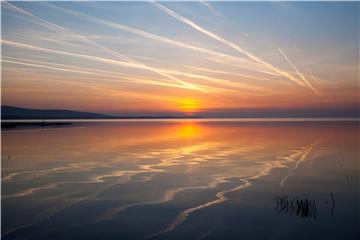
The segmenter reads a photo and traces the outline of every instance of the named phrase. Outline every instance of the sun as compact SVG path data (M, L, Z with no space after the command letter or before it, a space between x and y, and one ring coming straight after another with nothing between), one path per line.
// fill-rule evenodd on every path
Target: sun
M199 101L195 99L185 98L187 99L182 99L178 101L178 108L183 112L188 115L194 114L195 113L199 110L200 106Z

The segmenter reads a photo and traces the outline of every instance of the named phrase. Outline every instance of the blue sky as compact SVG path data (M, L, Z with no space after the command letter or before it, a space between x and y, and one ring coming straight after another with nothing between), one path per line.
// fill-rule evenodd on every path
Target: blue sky
M171 112L213 112L217 109L311 108L357 108L359 101L358 97L359 2L162 2L156 3L138 2L12 2L2 5L3 80L2 103L8 105L44 108L65 108L112 113Z

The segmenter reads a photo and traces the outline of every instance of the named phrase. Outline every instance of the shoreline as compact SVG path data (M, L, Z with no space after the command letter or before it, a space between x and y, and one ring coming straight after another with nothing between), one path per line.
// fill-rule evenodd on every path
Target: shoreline
M96 119L1 119L1 129L9 129L19 127L40 127L63 126L67 126L72 125L78 123L101 123L140 122L186 122L202 122L206 123L226 122L231 123L254 124L261 124L259 125L268 124L291 124L306 123L310 124L312 123L316 124L323 123L350 123L348 124L360 123L360 118L192 118L186 117L188 118L138 118Z
M360 118L352 117L249 117L217 118L195 117L125 117L123 118L71 118L37 119L1 119L1 124L8 124L12 123L21 124L29 123L45 125L48 124L60 124L64 123L85 122L110 122L133 121L175 121L180 120L213 121L236 121L251 122L255 121L266 122L271 121L278 122L276 121L285 122L308 121L356 121L360 121Z
M1 129L6 128L6 129L10 128L14 128L24 126L40 126L44 127L49 126L58 126L71 125L74 123L70 122L43 122L45 121L37 122L19 122L21 121L15 122L3 122L3 119L1 122Z

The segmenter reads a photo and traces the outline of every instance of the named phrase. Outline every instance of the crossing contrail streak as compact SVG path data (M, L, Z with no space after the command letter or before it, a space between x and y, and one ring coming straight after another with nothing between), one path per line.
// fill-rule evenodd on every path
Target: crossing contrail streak
M54 70L60 71L77 73L89 75L94 75L116 79L115 82L133 82L141 84L156 85L160 86L180 88L187 89L192 89L188 87L187 86L169 83L154 81L155 80L145 79L133 78L121 75L121 76L117 76L118 73L110 72L106 74L102 73L108 71L100 71L100 73L95 71L96 72L80 68L81 69L74 69L66 67L63 66L65 65L59 64L55 64L55 66L47 65L43 62L37 61L35 61L35 63L28 62L24 62L17 60L12 60L2 59L2 62L21 65L34 67L39 68ZM117 78L121 78L120 80ZM38 63L40 62L41 64Z
M230 66L239 68L256 72L264 74L269 75L272 77L281 77L281 75L277 73L272 72L267 70L251 68L251 66L250 65L246 66L237 64L233 62L232 63L228 61L224 61L224 58L219 59L221 58L216 59L211 57L204 57L196 55L193 55L197 57L197 58L201 58L206 60ZM278 81L282 79L280 79L267 79L269 80ZM287 84L288 82L290 82L285 79Z
M156 2L152 1L150 3L167 14L184 23L190 26L196 30L212 38L245 55L253 61L261 64L274 72L278 73L283 76L301 86L308 86L314 91L309 85L291 75L291 74L274 66L258 57L254 54L248 51L243 49L234 43L225 39L218 35L210 31L209 31L198 25L191 20L175 12Z
M109 48L103 46L93 41L78 33L69 30L63 27L53 23L34 15L33 14L15 6L7 2L5 2L7 5L22 13L32 17L36 19L41 22L44 27L44 23L46 27L51 29L57 32L58 30L59 29L64 32L68 33L94 46L98 47L116 57L126 61L135 65L139 65L141 68L154 72L167 78L172 80L189 87L195 90L197 90L201 91L205 93L208 93L208 91L204 90L193 84L184 81L170 75L162 72L157 69L151 67L144 64L119 53Z
M44 65L52 67L63 68L71 70L79 71L79 73L83 73L88 74L86 73L93 74L104 74L110 76L128 77L130 75L128 75L121 73L110 71L97 69L93 69L84 67L81 67L70 65L55 63L46 62L37 60L21 58L21 59L8 56L3 56L3 60L14 61L21 62L22 61L26 63L37 64L39 64Z
M6 40L1 40L2 45L7 45L17 47L45 52L59 54L67 56L71 56L94 61L110 64L117 65L125 67L134 68L138 68L147 70L147 68L143 66L132 63L116 60L99 57L90 55L76 53L46 48L20 43L15 42ZM185 86L183 87L188 89L195 90L194 87L187 85L182 85ZM198 87L195 89L204 92L208 92L207 91Z
M234 83L233 82L220 79L215 79L210 77L191 74L184 72L172 71L155 68L150 67L133 59L119 53L109 48L103 46L80 34L63 27L34 15L22 9L12 5L8 4L10 6L20 12L30 16L36 19L42 23L40 25L48 28L56 32L62 31L61 33L65 32L88 43L92 45L100 48L114 56L131 64L138 65L140 66L140 68L155 72L171 80L175 81L184 86L183 89L192 89L199 90L206 93L209 93L209 91L196 85L186 82L175 77L173 75L185 76L187 77L203 79L209 81L220 83L223 85L242 88L251 89L262 89L261 87L251 86L250 84ZM176 84L160 83L155 85L171 87ZM150 83L149 81L143 82L146 83ZM153 80L151 83L153 84Z
M279 48L278 49L281 54L285 59L292 67L300 77L305 83L307 86L311 88L313 92L319 96L321 96L319 92L313 87L305 77L299 70L292 62L283 51Z
M77 73L88 74L93 74L90 72L80 70L72 69L63 68L48 66L40 64L29 63L17 61L14 61L3 59L2 58L1 62L17 64L27 66L29 66L43 68L54 70L69 72Z
M240 57L229 55L208 49L196 46L181 42L161 36L145 31L132 27L127 26L122 24L116 23L96 17L68 9L52 5L53 4L46 3L46 5L52 7L69 14L80 17L89 21L109 27L131 33L135 35L141 36L152 40L188 49L195 51L204 53L225 59L233 60L238 62L245 63L250 63L256 68L263 67L261 64L247 61L246 59ZM257 71L256 69L248 67L248 70ZM268 73L263 71L264 74L275 75L272 73Z
M16 47L45 52L59 54L69 56L77 57L89 60L118 65L126 67L136 68L140 68L145 69L144 67L141 67L133 63L110 59L96 56L78 53L70 52L59 50L47 48L21 43L16 42L2 39L1 42L2 44Z
M187 66L190 68L196 70L207 72L213 73L226 74L231 75L238 76L246 78L254 79L259 80L264 80L268 81L271 79L262 78L258 76L249 75L245 74L243 74L232 72L217 70L210 69L197 67Z
M255 86L255 85L237 82L233 82L231 81L214 78L212 77L195 74L177 71L165 70L162 71L173 75L180 75L192 78L195 78L202 79L210 81L224 85L233 87L246 88L256 90L261 90L265 91L268 90L260 86Z
M169 87L179 88L192 90L192 88L188 86L180 84L159 81L149 78L144 77L132 76L115 72L71 66L62 64L49 63L41 61L32 60L24 59L19 59L10 57L6 57L1 61L8 63L34 67L59 71L70 72L81 74L102 76L104 80L109 80L115 82L124 82L140 84L155 85ZM231 86L231 82L228 83L220 79L213 78L201 75L189 74L181 72L175 71L166 70L162 69L163 73L169 73L173 75L178 75L195 78L208 80L209 81L218 82L224 85L234 88L234 87L247 89L251 91L252 90L261 90L265 91L265 89L247 84L235 83ZM231 91L231 89L224 89L217 87L216 91ZM208 87L209 90L215 92L214 88ZM68 52L61 52L62 54L66 54Z
M304 56L302 52L297 45L292 35L290 35L290 38L293 44L293 46L298 54L301 58L302 59L304 59ZM307 74L306 74L308 78L310 78L316 83L318 83L318 80L314 75L311 69L312 68L307 67L306 70L307 70Z

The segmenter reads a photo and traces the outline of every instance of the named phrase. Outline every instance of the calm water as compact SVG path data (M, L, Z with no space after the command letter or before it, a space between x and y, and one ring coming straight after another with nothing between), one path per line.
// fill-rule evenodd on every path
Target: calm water
M358 239L360 232L359 128L357 122L257 122L176 120L169 121L77 123L68 127L28 128L3 131L2 139L2 239Z

